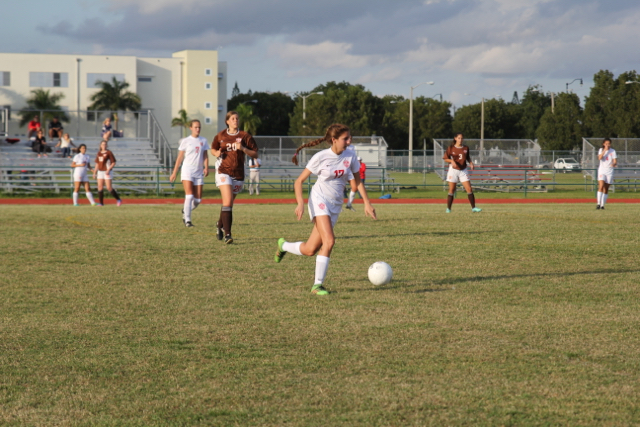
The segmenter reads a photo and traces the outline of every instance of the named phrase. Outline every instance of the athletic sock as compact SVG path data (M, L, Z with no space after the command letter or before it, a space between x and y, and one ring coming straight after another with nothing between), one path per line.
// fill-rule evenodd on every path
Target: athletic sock
M110 191L110 193L116 200L120 200L119 194L118 194L116 190L112 188Z
M355 197L356 192L350 191L348 200L348 204L351 205Z
M606 193L604 193L602 197L602 199L601 206L604 207L606 203L608 198L608 194Z
M597 194L597 205L602 205L602 203L603 193L598 191Z
M231 233L232 219L232 207L230 206L222 206L221 211L221 219L223 227L224 230L226 235L230 235Z
M282 246L283 250L290 253L297 255L302 255L301 250L300 252L300 247L303 242L285 242Z
M451 209L454 198L454 194L450 194L452 193L448 194L447 203L448 210L449 209Z
M193 200L192 209L193 210L197 208L201 202L201 199L194 198Z
M192 201L193 201L194 196L192 195L186 195L183 209L184 211L184 218L185 222L191 222Z
M103 190L99 190L98 193L99 198L99 202L102 206L104 203L104 192Z
M468 198L472 208L475 208L475 198L474 193L468 193Z
M86 196L92 205L95 204L95 201L91 192L87 192L86 195Z
M79 200L79 193L75 192L73 192L73 201L74 205L78 204Z
M315 280L314 285L322 284L326 276L330 259L329 257L318 255L316 259Z

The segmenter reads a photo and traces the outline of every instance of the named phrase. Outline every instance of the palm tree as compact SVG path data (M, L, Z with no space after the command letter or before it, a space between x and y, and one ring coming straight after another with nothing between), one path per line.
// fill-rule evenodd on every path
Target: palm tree
M138 111L141 107L141 98L136 94L127 90L130 84L125 81L120 82L114 76L110 82L99 81L95 83L102 89L90 97L92 104L87 108L90 110L101 110L112 111L115 124L114 128L118 129L118 111Z
M172 127L181 126L182 128L182 135L184 138L186 130L188 128L189 128L190 123L190 119L188 118L186 110L182 109L178 111L178 117L172 119L171 125Z
M261 123L261 119L257 116L253 114L253 106L246 104L241 104L237 106L236 110L239 116L240 124L244 131L251 133L253 135L255 135L258 127Z
M59 105L59 101L64 98L64 93L57 93L51 94L49 90L39 89L35 89L31 91L32 95L27 101L27 108L23 109L18 113L20 117L19 125L22 127L26 125L36 114L42 113L42 122L45 123L55 117L56 117L63 122L69 122L69 118Z

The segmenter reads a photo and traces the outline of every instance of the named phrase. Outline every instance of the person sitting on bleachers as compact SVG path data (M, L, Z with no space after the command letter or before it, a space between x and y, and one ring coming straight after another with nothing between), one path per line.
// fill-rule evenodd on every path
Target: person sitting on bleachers
M36 153L38 154L38 158L40 158L42 154L43 156L48 157L46 153L47 153L48 145L47 147L46 139L42 130L39 130L35 139L33 143L33 145L32 150Z
M111 119L108 117L103 121L103 125L101 133L102 138L106 141L109 141L113 135L113 131L111 123Z
M58 119L57 117L53 117L53 118L49 125L49 137L52 139L57 138L61 138L63 134L63 129L62 125Z
M64 158L66 157L71 158L70 153L71 155L71 150L70 146L76 147L73 143L73 139L71 139L69 134L65 133L60 139L58 143L55 147L56 147L60 146L62 150L62 157Z
M38 131L41 129L41 125L38 116L34 116L34 117L28 124L28 138L31 138L37 135Z

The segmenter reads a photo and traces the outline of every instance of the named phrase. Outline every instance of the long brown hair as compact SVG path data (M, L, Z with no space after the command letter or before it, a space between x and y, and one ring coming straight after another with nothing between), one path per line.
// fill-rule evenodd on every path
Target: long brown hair
M604 138L602 142L602 146L601 146L604 150L605 142L608 141L610 142L610 145L612 145L612 141L611 139L607 137L608 138Z
M350 132L350 128L345 125L341 124L331 124L327 129L324 137L317 139L302 145L298 147L291 161L296 165L298 165L298 160L297 156L300 151L305 148L315 146L323 142L327 142L332 145L332 138L337 139L346 132Z
M462 132L457 132L459 133L455 133L452 141L450 145L450 147L451 147L455 146L456 142L456 139L458 135L462 135L464 139L464 136Z

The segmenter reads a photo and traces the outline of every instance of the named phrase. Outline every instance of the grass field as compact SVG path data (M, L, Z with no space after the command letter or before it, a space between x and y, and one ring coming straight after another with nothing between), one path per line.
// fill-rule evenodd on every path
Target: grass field
M288 254L280 265L272 262L277 238L304 239L311 229L308 221L295 222L292 205L236 205L233 246L217 242L213 225L220 207L204 204L193 214L194 230L182 227L179 205L103 207L39 206L2 206L0 290L0 425L21 426L354 425L640 425L640 317L638 292L640 223L637 205L612 204L597 212L592 205L485 205L482 214L470 214L467 203L456 203L453 214L445 215L443 205L380 205L377 223L363 217L362 210L342 213L326 285L333 293L325 298L310 295L315 260ZM380 259L394 266L394 282L376 289L366 281L367 266Z

